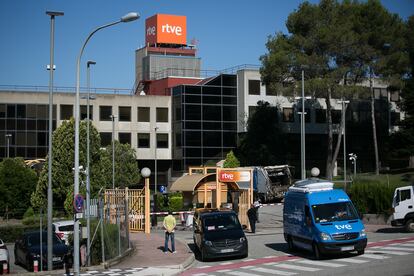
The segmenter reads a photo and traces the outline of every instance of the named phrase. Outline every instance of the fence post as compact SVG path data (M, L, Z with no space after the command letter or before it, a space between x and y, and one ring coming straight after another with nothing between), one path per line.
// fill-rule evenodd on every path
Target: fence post
M43 271L43 264L42 266L43 260L43 253L42 246L43 242L42 239L43 237L42 232L43 234L42 227L43 229L42 222L42 218L43 220L42 216L43 216L42 212L42 208L40 208L40 221L39 225L40 239L40 246L41 244L40 249L40 271Z
M121 233L120 224L120 218L119 205L117 202L116 207L116 221L118 233L118 256L121 256L121 235L120 231Z
M103 207L104 209L104 203L103 203L101 195L99 197L100 220L101 222L101 247L102 259L102 263L105 263L105 259L104 242L104 230L103 226L104 222L104 212Z
M131 248L130 247L129 229L129 192L128 188L125 188L125 223L126 236L127 244L127 249Z
M148 177L146 178L145 179L145 218L145 232L146 234L150 234L150 198L149 181L149 177Z

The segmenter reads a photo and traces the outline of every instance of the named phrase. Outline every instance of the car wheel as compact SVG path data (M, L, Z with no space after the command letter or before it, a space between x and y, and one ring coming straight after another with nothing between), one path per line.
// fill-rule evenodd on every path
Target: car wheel
M292 252L296 250L296 248L294 244L293 243L292 237L290 236L288 236L287 241L288 246L288 250Z
M365 253L365 249L361 249L363 250L358 250L357 253L359 255L363 255Z
M319 248L317 244L314 242L312 245L313 253L315 261L316 260L320 260L321 258L321 253Z
M410 233L414 232L414 219L411 219L407 220L407 221L405 225L405 230L408 232L412 232Z

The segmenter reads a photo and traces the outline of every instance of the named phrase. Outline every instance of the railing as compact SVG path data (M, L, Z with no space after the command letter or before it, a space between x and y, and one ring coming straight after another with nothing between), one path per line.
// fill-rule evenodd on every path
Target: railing
M10 91L17 92L49 92L49 86L42 86L20 85L0 85L0 92L6 92ZM131 89L115 88L90 88L90 94L116 94L127 95L131 94ZM67 87L53 86L53 93L75 93L77 88L73 87ZM80 87L80 93L87 93L88 89L85 87Z

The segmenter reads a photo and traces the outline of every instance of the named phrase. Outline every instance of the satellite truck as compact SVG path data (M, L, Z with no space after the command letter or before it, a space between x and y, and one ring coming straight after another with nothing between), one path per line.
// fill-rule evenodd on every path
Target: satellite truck
M367 245L367 237L364 226L356 209L347 194L341 189L333 189L333 183L329 181L317 178L319 172L319 168L313 168L311 172L312 177L304 180L298 181L292 186L288 190L285 196L283 212L283 217L284 237L290 251L300 248L313 252L314 259L321 259L324 254L352 252L357 252L357 254L363 254Z

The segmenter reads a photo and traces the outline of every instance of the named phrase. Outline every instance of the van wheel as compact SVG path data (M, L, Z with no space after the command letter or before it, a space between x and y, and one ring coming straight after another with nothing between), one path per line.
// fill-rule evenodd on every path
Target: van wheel
M358 255L362 255L366 252L365 251L363 248L362 250L358 250L357 253Z
M414 221L413 219L409 219L409 221L408 219L405 225L405 230L408 232L414 232Z
M315 261L316 260L320 260L322 256L321 257L321 253L317 244L314 242L312 245L313 253Z
M292 252L296 250L296 248L294 244L293 243L292 237L290 236L288 236L287 241L288 246L288 250Z

